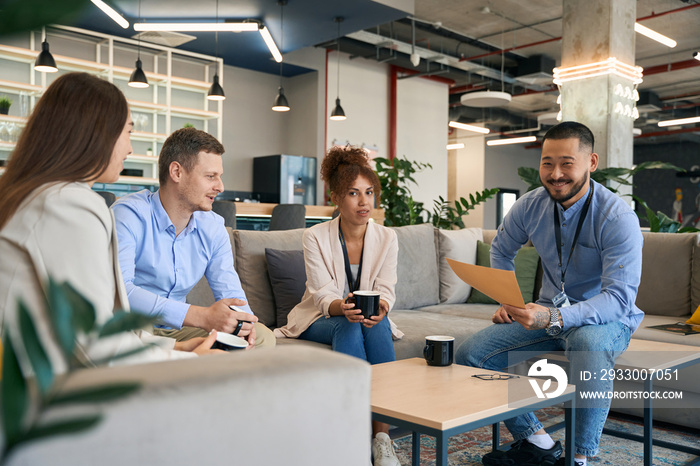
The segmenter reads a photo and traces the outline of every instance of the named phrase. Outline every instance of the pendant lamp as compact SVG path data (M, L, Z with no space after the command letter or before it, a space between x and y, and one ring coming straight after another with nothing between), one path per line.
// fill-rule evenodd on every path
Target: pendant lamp
M43 35L42 50L37 57L35 62L34 69L41 72L57 72L58 70L54 59L49 50L49 43L47 42L45 28L43 30Z
M280 112L286 112L291 109L288 102L283 90L282 81L283 75L282 70L283 64L280 60L280 84L278 90L278 94L275 99L272 108L273 111ZM285 0L281 0L277 2L280 6L280 25L281 31L280 44L280 48L284 51L283 44L283 35L284 31L283 26L283 15L284 5L288 2Z
M337 93L336 104L331 114L330 119L336 121L341 121L346 119L345 113L341 105L339 95L340 66L340 23L345 19L342 17L337 17L333 19L337 24L337 50L338 54L337 75Z
M217 62L217 70L214 75L213 82L208 92L207 97L208 100L222 101L226 99L224 91L222 87L219 83L218 68L218 61ZM215 55L218 60L218 31L215 31ZM218 4L219 4L218 0L216 2L216 21L218 24Z
M139 35L137 47L138 53L137 59L135 64L135 68L130 77L128 84L130 87L137 88L148 88L149 84L145 73L142 68L142 63L140 57L140 35ZM139 0L139 6L138 4L139 12L139 22L141 19L141 0Z

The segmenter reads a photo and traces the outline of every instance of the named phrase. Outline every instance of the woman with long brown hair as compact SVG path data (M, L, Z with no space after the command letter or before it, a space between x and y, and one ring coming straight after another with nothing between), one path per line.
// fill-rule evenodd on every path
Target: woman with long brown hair
M63 363L44 303L44 287L49 277L58 282L68 282L94 305L98 323L106 321L115 309L129 308L116 257L117 248L113 217L102 198L90 188L95 181L109 183L117 180L127 156L132 152L130 135L133 125L125 97L117 87L103 79L86 73L69 73L58 78L47 88L27 122L0 182L0 330L9 329L14 341L20 340L17 322L17 303L21 298L30 312L43 344L55 367L61 368ZM205 342L201 339L187 345L176 346L170 339L158 339L169 349L156 348L141 353L138 358L148 360L188 356L176 349L201 353L208 351L215 335ZM110 341L110 348L80 348L89 356L91 351L99 352L102 357L142 344L137 334L131 333L116 341Z

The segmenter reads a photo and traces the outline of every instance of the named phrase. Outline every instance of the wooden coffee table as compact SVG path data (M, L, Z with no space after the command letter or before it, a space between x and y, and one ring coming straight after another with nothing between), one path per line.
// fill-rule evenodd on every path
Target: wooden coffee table
M575 386L569 385L559 397L538 399L525 376L504 380L481 380L471 376L475 374L498 374L497 372L453 364L447 367L429 367L423 359L412 358L372 366L372 383L371 402L373 420L412 430L413 465L420 465L420 433L436 437L436 465L447 466L449 437L484 426L493 424L531 411L564 403L566 436L565 453L568 465L573 466L574 448L574 424ZM498 447L496 438L494 449Z
M615 369L627 370L672 371L700 363L700 349L696 346L689 346L655 341L632 339L626 351L615 361ZM644 446L644 466L651 466L653 459L652 449L655 445L700 456L700 449L652 439L653 425L653 401L650 397L643 400L644 412L644 435L640 436L605 428L603 432L610 435L643 442ZM649 378L644 381L644 392L651 393L654 389L654 378ZM700 464L699 458L688 464Z

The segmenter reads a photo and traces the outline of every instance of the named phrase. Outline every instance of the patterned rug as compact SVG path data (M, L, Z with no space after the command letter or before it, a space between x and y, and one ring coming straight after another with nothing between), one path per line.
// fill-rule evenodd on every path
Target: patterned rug
M482 465L481 457L491 450L491 425L450 438L448 446L448 465ZM600 444L600 451L598 456L587 462L592 465L638 466L643 464L643 447L642 443L603 434ZM700 449L700 431L692 429L658 423L654 425L653 438L663 440ZM656 446L653 447L654 465L685 465L689 460L697 458L692 455ZM643 422L638 418L611 413L606 423L607 428L643 435ZM402 465L411 465L412 458L411 445L411 436L403 433L395 439L397 455ZM434 438L422 435L421 440L421 466L435 465L435 443ZM554 407L536 411L537 418L546 426L553 425L564 420L563 408ZM501 422L501 443L510 442L512 438ZM552 434L553 439L564 443L564 430L562 429Z

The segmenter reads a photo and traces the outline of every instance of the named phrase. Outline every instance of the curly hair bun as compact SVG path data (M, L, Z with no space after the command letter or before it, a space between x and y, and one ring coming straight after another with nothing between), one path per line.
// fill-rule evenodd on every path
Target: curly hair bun
M370 164L370 160L364 149L354 146L349 145L344 147L338 146L334 146L328 151L321 164L321 178L328 184L331 191L343 196L345 192L358 176L363 176L369 180L374 186L375 194L379 194L380 188L379 179Z

